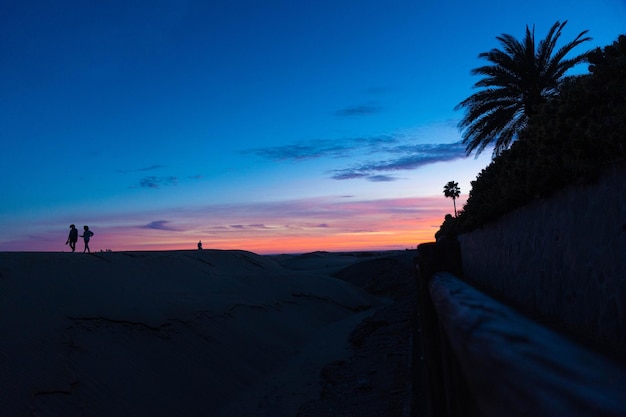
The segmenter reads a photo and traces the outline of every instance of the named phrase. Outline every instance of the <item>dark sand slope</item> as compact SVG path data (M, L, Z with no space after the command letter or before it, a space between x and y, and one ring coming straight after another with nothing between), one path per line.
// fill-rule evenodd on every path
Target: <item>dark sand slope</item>
M90 255L63 253L0 253L0 416L108 416L119 415L146 416L295 416L302 404L320 399L320 370L333 361L350 362L349 334L365 319L390 306L390 298L372 296L352 283L329 276L352 264L370 260L361 257L323 253L314 254L316 259L260 256L246 251L197 251L102 253Z
M342 269L333 275L363 288L374 295L392 298L394 302L379 309L372 316L365 319L354 329L349 338L351 355L345 360L336 360L326 365L321 372L321 398L302 404L297 417L344 417L348 416L369 417L403 417L425 415L422 406L423 387L412 385L417 380L416 373L422 364L412 362L414 354L421 356L419 340L413 340L416 299L416 284L413 271L414 252L403 251L363 260L365 253L356 253L362 260Z

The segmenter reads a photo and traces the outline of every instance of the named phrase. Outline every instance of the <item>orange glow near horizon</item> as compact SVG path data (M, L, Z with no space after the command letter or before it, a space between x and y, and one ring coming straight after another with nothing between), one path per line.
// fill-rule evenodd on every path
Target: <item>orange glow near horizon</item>
M207 234L188 232L181 236L168 236L163 233L159 239L153 234L149 240L140 236L124 240L124 246L114 245L122 240L113 236L103 236L102 243L108 248L120 250L176 250L195 249L198 241L201 240L204 249L237 250L245 250L260 254L299 253L318 251L326 251L330 252L343 251L398 250L413 248L422 242L434 241L434 235L438 228L434 226L441 222L440 218L428 218L417 221L397 221L375 225L374 230L357 230L353 231L330 227L293 229L282 227L277 227L260 230L237 230L213 231Z
M346 251L401 250L414 248L420 243L432 241L445 215L452 208L449 199L438 197L421 197L365 201L354 201L343 198L322 198L251 206L211 207L204 209L173 210L169 213L159 213L155 219L155 213L119 216L115 218L103 217L89 225L95 233L90 245L92 251L130 251L193 250L201 239L204 249L245 250L260 254L299 253L319 251ZM33 240L23 243L18 241L12 246L5 244L1 250L52 251L67 251L68 247L64 245L67 233L64 228L61 232L57 222L56 229L36 241L39 246L33 247ZM80 238L76 250L82 252L83 243Z
M289 236L255 237L231 239L223 238L214 240L208 239L202 239L203 249L232 250L243 250L261 254L300 253L319 251L335 252L350 251L395 250L401 250L415 248L418 244L434 240L434 230L425 230L403 231L399 230L380 233L362 233L315 236ZM126 245L118 250L120 251L188 250L196 249L197 241L187 240L175 242L153 242L149 244ZM82 247L80 241L76 248Z

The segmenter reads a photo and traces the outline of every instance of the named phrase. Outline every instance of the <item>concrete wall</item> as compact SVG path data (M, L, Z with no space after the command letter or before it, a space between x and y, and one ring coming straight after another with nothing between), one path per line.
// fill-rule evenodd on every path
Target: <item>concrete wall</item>
M459 237L465 278L486 292L513 306L577 334L595 340L614 352L626 356L626 265L626 165L609 168L596 184L588 186L574 186L562 191L550 198L540 200L504 216L494 223Z

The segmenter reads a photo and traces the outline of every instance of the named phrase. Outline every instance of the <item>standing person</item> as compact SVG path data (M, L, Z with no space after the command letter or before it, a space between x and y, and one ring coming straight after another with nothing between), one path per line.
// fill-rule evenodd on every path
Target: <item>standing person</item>
M85 249L84 249L83 253L87 252L90 253L89 243L90 237L94 235L94 233L88 229L90 228L86 224L84 227L84 234L79 236L84 238Z
M77 242L78 236L78 231L73 223L69 226L70 230L67 241L66 240L66 245L70 244L69 245L73 253L74 251L75 253L75 247Z
M198 250L202 250L202 243L200 240L197 245L198 249Z

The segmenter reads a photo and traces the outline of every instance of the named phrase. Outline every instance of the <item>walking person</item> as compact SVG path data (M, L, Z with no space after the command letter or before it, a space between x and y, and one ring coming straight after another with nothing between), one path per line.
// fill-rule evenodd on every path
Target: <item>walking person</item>
M94 235L95 234L91 231L87 225L85 225L83 235L79 236L84 238L85 249L84 249L83 253L87 252L90 253L89 243L90 237Z
M67 241L66 240L66 245L70 244L69 245L73 253L74 251L75 253L75 247L77 242L78 236L78 231L73 223L69 226L70 230Z

